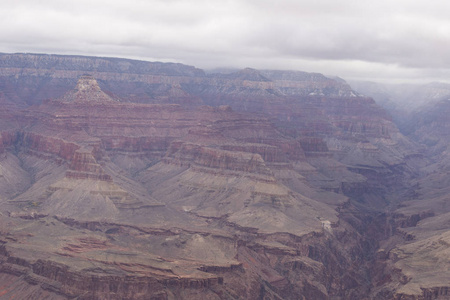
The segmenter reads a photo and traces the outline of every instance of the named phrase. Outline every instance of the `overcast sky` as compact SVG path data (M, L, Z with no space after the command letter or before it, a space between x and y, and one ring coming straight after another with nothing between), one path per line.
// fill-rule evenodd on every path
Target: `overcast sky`
M450 1L444 0L214 0L12 0L0 0L0 52L11 53L19 52L111 56L150 60L179 62L207 69L220 67L299 70L339 76L345 79L357 79L380 81L445 81L450 82Z

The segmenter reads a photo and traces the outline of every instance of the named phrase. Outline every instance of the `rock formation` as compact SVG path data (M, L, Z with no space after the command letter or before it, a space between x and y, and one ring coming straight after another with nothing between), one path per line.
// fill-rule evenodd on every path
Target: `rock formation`
M1 54L0 59L0 116L0 298L17 295L21 298L80 299L437 299L448 294L446 222L444 178L425 170L431 166L421 146L402 135L388 114L371 99L355 92L342 80L304 72L243 70L227 74L209 74L190 66L106 58L21 54ZM444 142L430 150L439 157L445 157ZM432 124L423 121L416 132L434 131ZM425 265L424 277L418 269Z

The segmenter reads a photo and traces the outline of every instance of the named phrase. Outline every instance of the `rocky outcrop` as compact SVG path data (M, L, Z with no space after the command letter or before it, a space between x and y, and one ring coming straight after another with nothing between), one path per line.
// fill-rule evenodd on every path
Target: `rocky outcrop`
M80 146L73 142L66 141L63 139L45 135L33 132L24 132L20 131L16 133L16 139L15 141L16 145L24 148L33 153L37 155L54 155L65 160L70 161L74 157L75 153L80 147Z
M178 161L181 166L186 164L190 165L191 164L220 170L239 171L253 173L270 174L269 169L265 166L263 158L257 153L237 151L229 151L206 147L202 147L194 144L188 144L186 143L181 145L179 149L176 150L172 148L171 151L176 151L172 156Z
M266 144L258 144L254 144L232 145L225 145L221 146L221 149L226 150L233 152L243 152L259 154L261 156L262 160L268 163L284 163L288 162L288 159L281 149L278 147Z
M97 180L112 181L112 177L110 175L106 174L102 167L97 162L92 154L92 149L77 149L70 161L69 169L66 173L66 178L81 179L88 179Z
M114 101L112 98L101 90L95 78L89 75L84 75L79 78L75 89L67 93L62 99L62 101L73 102L86 102L90 103L103 102L106 104L109 102Z
M76 297L82 299L150 299L170 299L170 295L173 295L173 291L189 289L200 290L205 289L209 289L214 286L222 283L222 278L208 275L203 278L178 278L175 276L170 276L166 278L157 275L148 276L112 274L97 272L102 270L85 271L81 272L70 269L67 265L47 260L43 260L39 259L34 262L30 262L14 257L7 251L3 249L3 256L0 265L2 273L10 274L14 276L22 277L25 282L32 285L37 285L43 290L48 292L52 295L57 295L66 299ZM26 296L27 291L18 291L13 289L14 294L19 295Z
M14 132L12 131L2 131L0 137L0 153L3 153L8 149L14 146L16 140L16 136Z

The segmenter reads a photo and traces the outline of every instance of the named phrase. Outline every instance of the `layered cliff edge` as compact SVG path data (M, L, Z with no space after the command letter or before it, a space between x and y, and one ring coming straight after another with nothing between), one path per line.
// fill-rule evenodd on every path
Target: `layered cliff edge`
M416 256L409 251L425 245L414 231L420 221L438 213L435 208L419 212L405 209L391 214L390 210L419 191L412 183L421 176L420 167L426 164L420 147L403 136L387 114L371 99L357 94L346 84L318 74L288 71L262 71L247 69L229 74L206 75L203 71L189 66L117 59L25 54L2 54L0 58L0 87L3 95L1 144L2 277L15 288L1 288L0 293L6 297L21 289L24 297L48 296L55 299L77 296L86 299L145 299L150 293L156 299L299 299L433 299L447 295L446 278L437 276L433 282L421 278L407 263ZM439 257L448 247L442 244L434 256Z

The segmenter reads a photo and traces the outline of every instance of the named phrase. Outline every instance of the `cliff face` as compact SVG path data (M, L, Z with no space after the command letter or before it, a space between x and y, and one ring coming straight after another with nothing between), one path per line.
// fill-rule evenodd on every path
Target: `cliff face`
M410 242L416 234L407 229L432 215L433 211L378 214L418 191L411 183L423 160L417 146L402 135L386 113L369 98L358 95L346 83L317 74L298 72L243 70L229 74L206 74L197 68L176 64L152 63L118 59L25 54L9 55L0 55L0 101L5 104L0 111L0 198L0 234L2 242L1 276L15 285L10 289L0 289L5 297L20 292L23 297L39 297L95 299L299 299L351 299L399 297L408 286L408 277L415 281L413 297L421 297L421 286L427 294L444 293L442 280L433 285L422 281L405 267L412 257L400 255L408 250L401 240ZM381 251L379 246L385 239L390 246Z
M47 98L58 98L74 87L79 77L86 73L93 75L103 90L121 97L126 101L145 103L176 103L189 108L204 104L213 106L228 105L236 111L256 112L263 113L273 118L278 130L304 144L312 155L327 153L326 148L339 159L355 160L352 165L364 164L368 160L373 161L372 157L387 144L398 144L397 151L414 148L409 145L405 146L396 127L385 112L374 104L372 99L361 97L342 81L328 78L322 75L300 72L244 70L229 74L207 74L195 68L178 64L152 63L117 59L42 55L5 55L0 56L0 76L5 85L16 87L8 92L10 98L19 98L22 103L38 104ZM344 151L335 152L335 138L343 139L348 143L365 143L365 147L360 147L361 156L346 156ZM384 157L374 159L380 161L395 160ZM385 154L389 151L381 151L380 156ZM108 99L109 95L103 94L103 98ZM140 108L135 106L136 114ZM368 148L372 148L369 155Z

